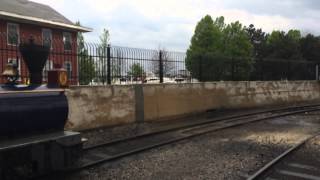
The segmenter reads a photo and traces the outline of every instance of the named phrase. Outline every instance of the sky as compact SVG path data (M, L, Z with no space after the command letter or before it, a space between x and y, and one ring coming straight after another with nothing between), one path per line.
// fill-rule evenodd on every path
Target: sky
M316 35L320 35L320 0L209 0L31 0L36 2L49 5L72 21L74 22L79 20L83 26L92 28L93 32L84 34L87 42L99 42L99 37L104 28L109 30L110 34L110 43L114 45L141 48L156 49L160 47L168 50L179 51L184 51L189 47L191 38L197 23L201 18L208 14L215 18L220 16L224 16L227 23L238 21L247 26L253 24L267 32L274 30L282 30L297 29L301 30L303 34L312 33Z

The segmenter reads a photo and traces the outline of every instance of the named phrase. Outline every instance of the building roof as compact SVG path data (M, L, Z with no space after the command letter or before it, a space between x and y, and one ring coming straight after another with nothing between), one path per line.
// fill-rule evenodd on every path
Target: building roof
M77 26L65 17L55 10L49 6L41 4L27 0L0 0L0 16L4 18L19 20L24 22L46 24L51 26L55 26L72 30L80 31L85 32L89 32L93 30L85 27Z

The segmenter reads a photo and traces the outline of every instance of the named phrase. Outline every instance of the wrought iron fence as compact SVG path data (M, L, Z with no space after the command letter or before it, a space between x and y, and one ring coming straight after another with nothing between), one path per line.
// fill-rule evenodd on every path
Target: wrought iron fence
M228 57L219 56L208 54L191 57L186 58L186 53L163 50L157 50L130 48L94 43L86 43L79 41L72 41L61 36L60 38L48 39L44 39L41 37L33 37L36 43L50 46L50 54L47 63L44 68L43 76L43 80L47 81L47 71L56 68L65 68L68 72L70 84L75 85L96 85L119 84L152 83L174 83L189 82L231 80L235 81L240 80L314 80L317 74L316 70L317 62L293 60L269 59L259 59ZM28 71L26 66L19 51L19 43L26 41L30 38L23 36L16 40L12 39L8 40L7 33L0 33L0 73L4 72L4 68L7 63L16 63L19 68L19 83L28 83L29 79ZM6 80L2 76L0 84Z
M303 60L290 60L286 59L264 58L257 59L251 58L242 58L232 57L218 56L214 54L201 54L189 58L186 62L187 67L191 72L192 79L196 79L203 82L210 81L261 81L284 80L314 80L318 79L318 69L317 67L319 62Z

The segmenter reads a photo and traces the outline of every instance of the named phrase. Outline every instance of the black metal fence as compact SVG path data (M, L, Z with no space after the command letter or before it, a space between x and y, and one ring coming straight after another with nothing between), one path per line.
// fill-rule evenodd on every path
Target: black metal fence
M231 57L219 56L212 54L208 54L204 55L202 54L197 56L189 57L186 61L187 67L191 72L192 79L196 79L203 82L210 81L261 81L284 80L316 80L318 75L317 70L318 62L302 60L274 59L276 58L262 58L258 59L250 58L243 58Z
M176 82L187 81L191 81L190 75L186 69L185 64L185 53L175 52L171 52L164 50L153 50L121 47L95 43L86 43L79 41L68 40L64 37L49 39L45 39L33 36L34 42L38 44L42 44L50 47L50 55L44 68L43 77L44 82L47 81L47 71L56 68L63 68L67 70L69 78L70 84L75 85L97 85L116 84L149 83ZM31 37L21 37L15 40L9 40L7 34L0 32L0 73L2 73L7 63L17 64L19 71L19 83L26 84L29 82L29 75L27 67L19 51L19 43L28 41ZM3 76L1 82L5 81Z
M91 84L95 85L106 84L121 84L144 83L158 83L169 82L190 81L190 75L187 71L185 65L185 53L175 52L171 52L164 50L155 50L131 48L114 46L106 46L104 47L98 44L85 44L85 50L88 54L88 56L81 56L79 59L79 64L80 68L79 75L80 84Z
M50 54L47 63L44 68L43 77L45 82L47 79L47 71L56 68L65 68L68 72L71 85L96 85L119 84L148 83L172 83L208 81L218 81L223 80L227 81L252 80L316 80L316 70L317 62L294 60L270 59L253 59L235 58L207 55L202 55L186 59L186 53L168 51L163 49L155 50L131 48L112 46L104 44L90 43L86 43L79 41L73 41L65 37L55 38L53 40L40 37L33 37L36 43L42 44L51 47ZM14 63L18 65L20 78L18 82L27 84L29 80L28 70L19 51L19 43L30 39L23 36L18 39L9 39L6 33L0 33L0 73L2 73L7 63ZM1 83L6 80L2 76Z

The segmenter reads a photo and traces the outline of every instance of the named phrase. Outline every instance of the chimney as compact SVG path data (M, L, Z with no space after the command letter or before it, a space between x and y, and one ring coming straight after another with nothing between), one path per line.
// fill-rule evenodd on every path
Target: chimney
M19 47L20 52L23 58L23 59L27 66L30 74L30 84L33 85L41 85L42 83L42 75L43 69L46 63L47 59L49 55L50 47L41 45L35 44L34 39L31 37L27 43L21 43Z

